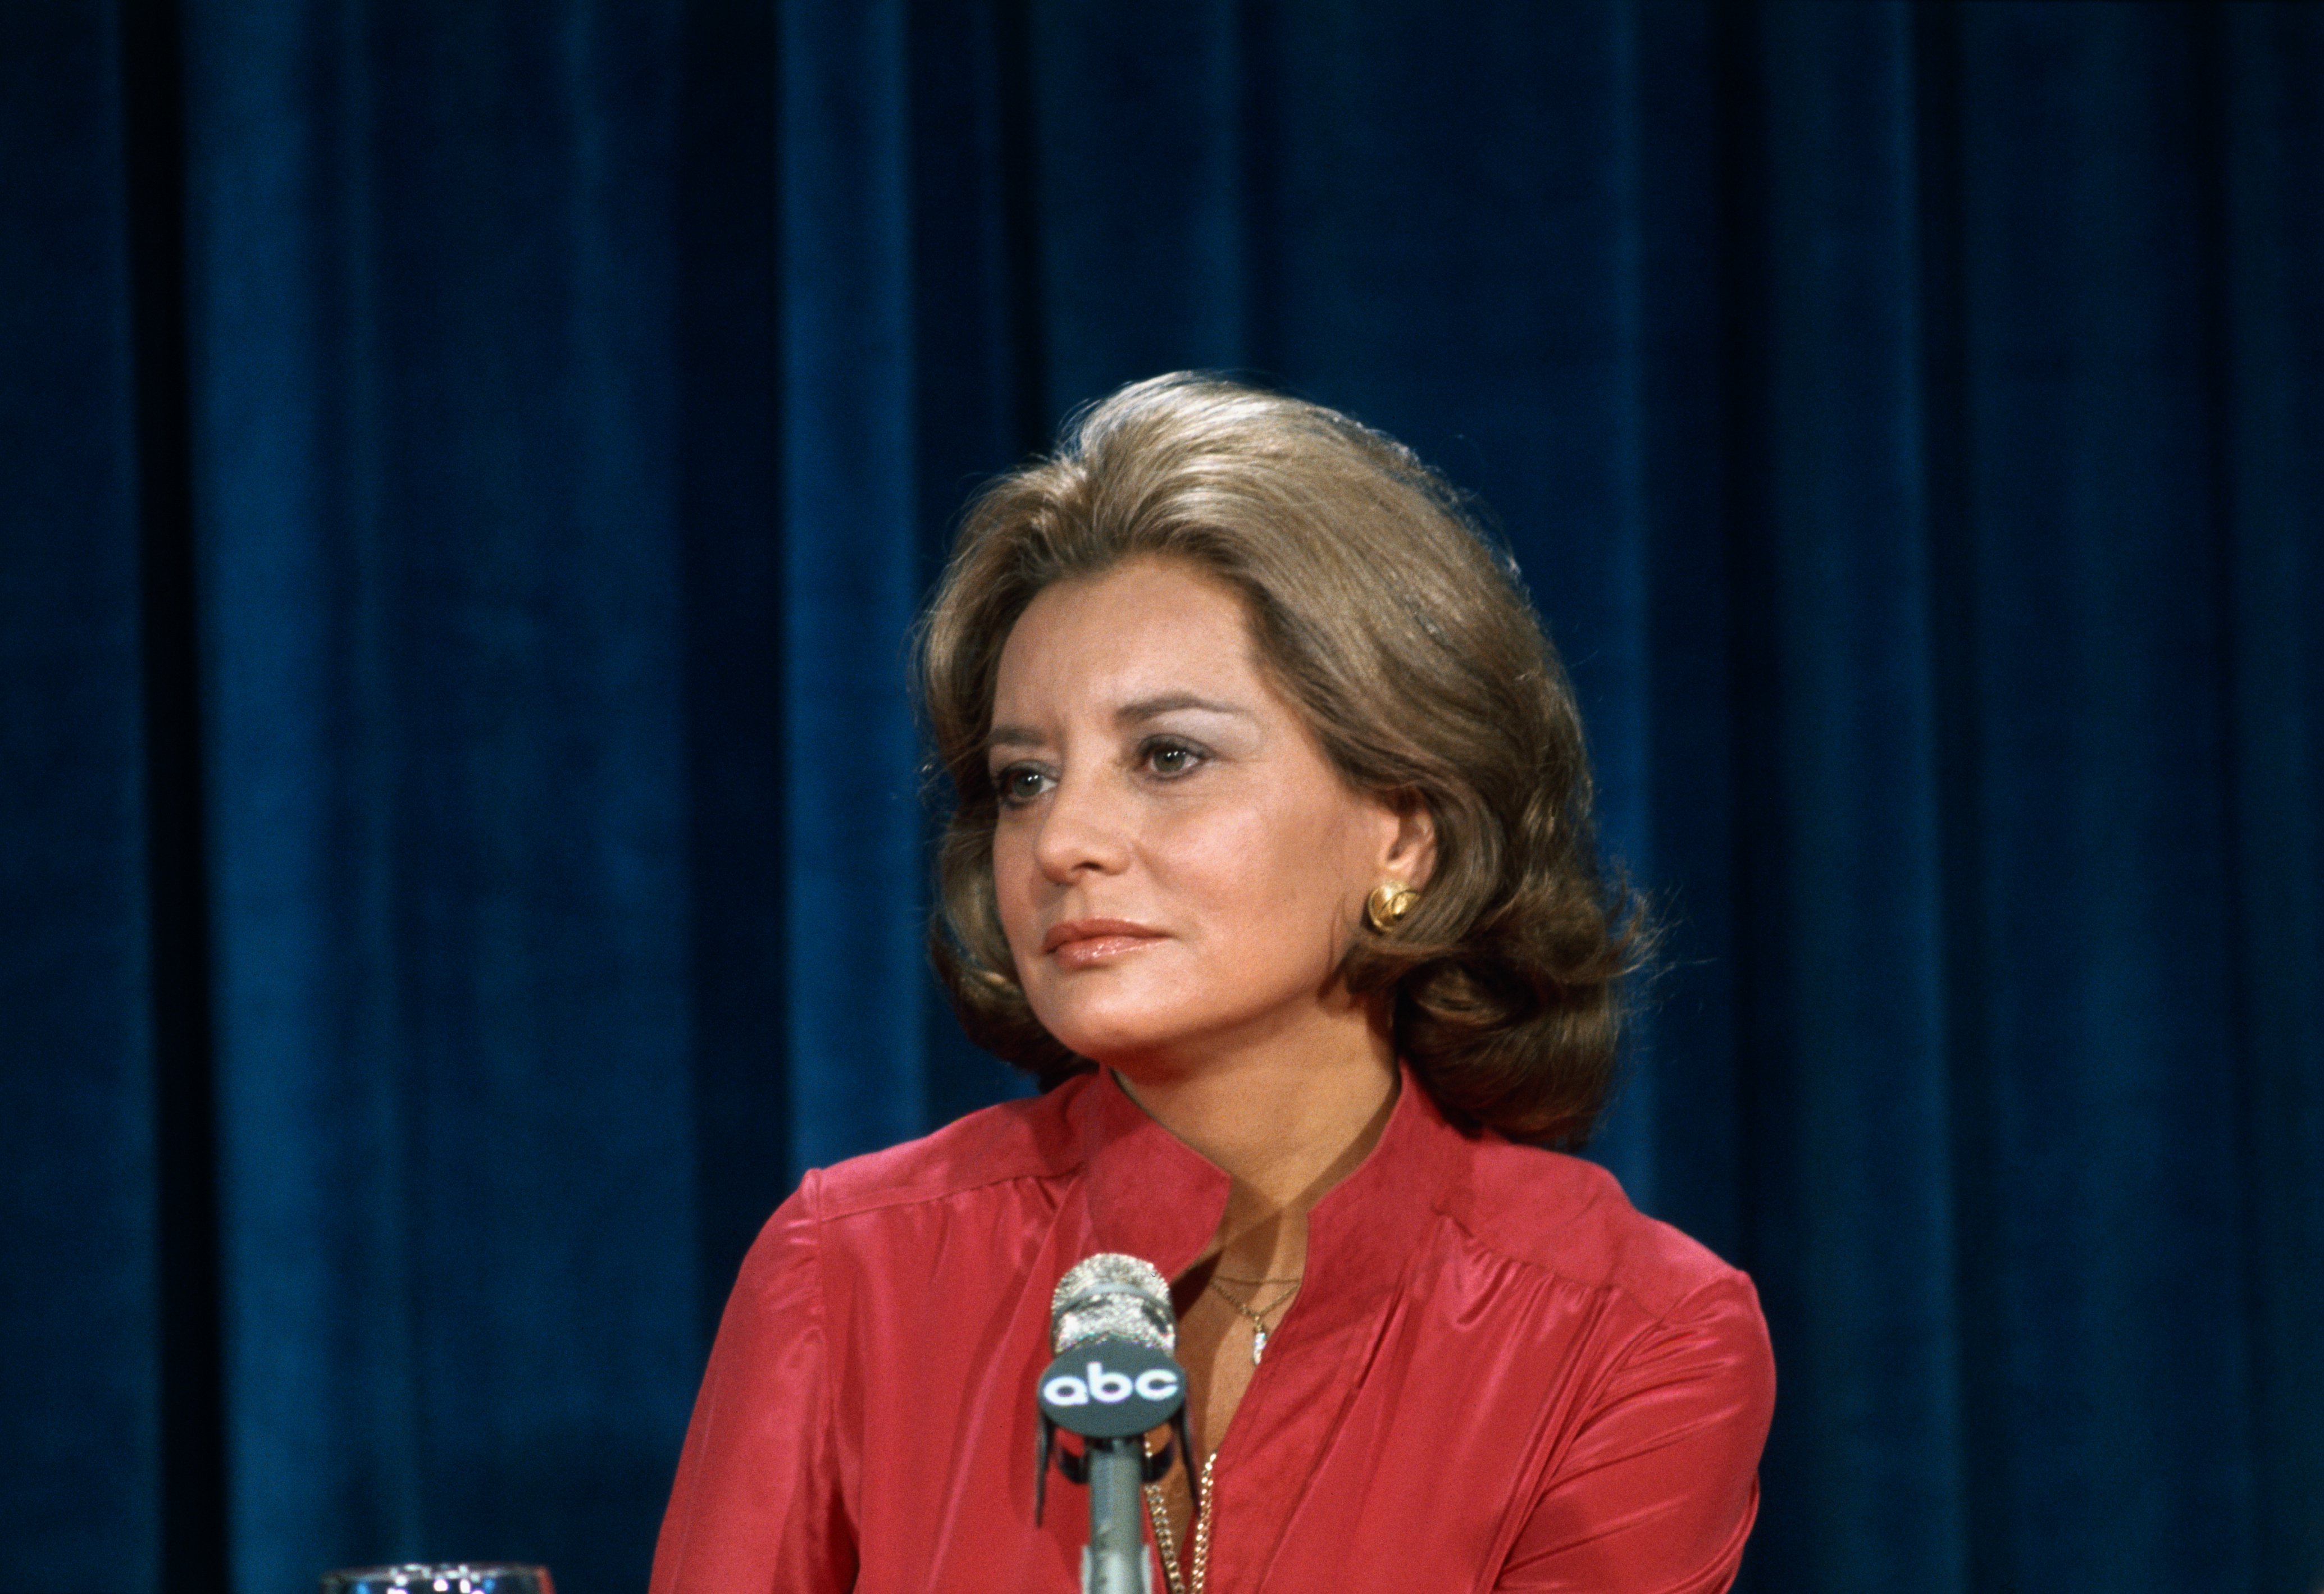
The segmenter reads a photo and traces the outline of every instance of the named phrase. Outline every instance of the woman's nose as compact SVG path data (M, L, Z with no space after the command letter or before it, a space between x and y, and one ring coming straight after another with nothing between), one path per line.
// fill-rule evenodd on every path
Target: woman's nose
M1061 777L1043 806L1034 840L1034 858L1046 878L1057 884L1066 884L1084 873L1118 873L1129 857L1128 819L1118 797L1101 778L1068 773Z

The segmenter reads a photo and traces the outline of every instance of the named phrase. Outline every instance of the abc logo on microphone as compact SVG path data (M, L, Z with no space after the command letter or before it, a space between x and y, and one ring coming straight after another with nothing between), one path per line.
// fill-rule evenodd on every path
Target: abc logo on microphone
M1041 1376L1038 1387L1038 1407L1056 1426L1088 1438L1126 1438L1167 1424L1184 1403L1184 1374L1165 1351L1109 1337L1088 1341L1058 1357Z

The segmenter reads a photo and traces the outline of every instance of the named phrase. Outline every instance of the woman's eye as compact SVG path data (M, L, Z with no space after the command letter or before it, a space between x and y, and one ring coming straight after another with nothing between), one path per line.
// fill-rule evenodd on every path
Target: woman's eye
M1017 806L1031 802L1039 797L1045 788L1047 777L1038 766L1019 764L1004 768L995 777L996 792L1003 806Z
M1144 762L1153 772L1165 778L1177 777L1192 770L1202 761L1202 754L1194 748L1176 742L1162 742L1148 744L1145 751Z

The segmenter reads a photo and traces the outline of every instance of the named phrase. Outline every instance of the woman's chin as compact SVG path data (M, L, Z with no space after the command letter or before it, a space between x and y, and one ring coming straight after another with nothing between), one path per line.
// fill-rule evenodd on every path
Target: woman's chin
M1049 1033L1076 1055L1137 1077L1153 1072L1181 1072L1191 1055L1200 1052L1200 1031L1185 1022L1182 1006L1159 1003L1158 1009L1142 1004L1062 1004L1064 1011L1045 1012L1037 1002L1036 1012Z
M1097 1025L1067 1027L1047 1026L1051 1033L1076 1055L1136 1077L1157 1072L1182 1072L1189 1051L1185 1036L1171 1029L1135 1026Z
M1135 1079L1167 1080L1201 1072L1206 1064L1255 1049L1326 1053L1343 1037L1351 1021L1369 1032L1367 1014L1343 1000L1318 1001L1311 992L1296 991L1265 1003L1195 1005L1179 988L1154 993L1084 989L1066 993L1034 991L1033 1010L1049 1034L1075 1054Z

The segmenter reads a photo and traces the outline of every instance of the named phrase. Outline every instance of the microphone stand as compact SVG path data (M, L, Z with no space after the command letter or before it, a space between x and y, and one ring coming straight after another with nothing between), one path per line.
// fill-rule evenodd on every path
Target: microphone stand
M1151 1401L1126 1414L1126 1420L1091 1422L1072 1407L1042 1406L1037 1437L1034 1516L1037 1526L1043 1518L1048 1472L1053 1463L1071 1482L1086 1485L1090 1492L1091 1530L1081 1564L1084 1594L1153 1594L1153 1562L1147 1550L1141 1487L1165 1478L1177 1458L1194 1455L1183 1397L1183 1374L1173 1379L1168 1398ZM1163 1353L1111 1342L1101 1352L1119 1360L1134 1359L1177 1370ZM1056 1442L1061 1410L1084 1442L1079 1454ZM1172 1441L1151 1456L1145 1451L1145 1432L1166 1424L1171 1431ZM1200 1482L1190 1469L1187 1478L1200 1510Z
M1084 1594L1152 1594L1152 1565L1143 1531L1141 1491L1147 1463L1141 1439L1089 1439L1085 1451L1092 1528L1083 1558L1082 1582Z
M1053 1342L1058 1355L1038 1379L1034 1523L1040 1525L1051 1460L1072 1481L1090 1488L1091 1528L1081 1562L1084 1594L1153 1594L1154 1562L1147 1552L1141 1487L1162 1479L1177 1458L1185 1458L1190 1488L1197 1490L1185 1405L1186 1374L1172 1358L1176 1326L1167 1283L1150 1262L1120 1253L1102 1253L1078 1263L1060 1281L1052 1301ZM1167 1424L1171 1437L1158 1453L1147 1455L1144 1436ZM1079 1454L1056 1442L1060 1429L1084 1440Z

